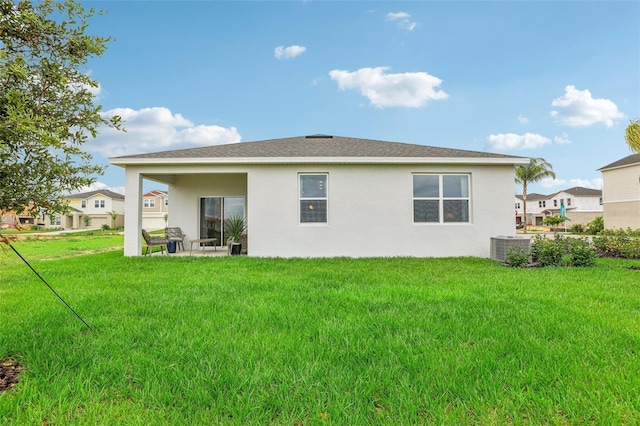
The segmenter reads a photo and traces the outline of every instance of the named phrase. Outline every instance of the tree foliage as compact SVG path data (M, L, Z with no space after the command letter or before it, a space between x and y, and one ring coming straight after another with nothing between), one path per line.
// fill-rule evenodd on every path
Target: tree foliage
M524 214L525 232L527 228L527 212L526 208L527 200L527 189L529 184L537 182L545 178L556 178L552 165L542 158L531 158L529 164L524 164L516 167L515 174L515 182L523 186L523 212Z
M557 215L553 215L555 216L548 216L543 220L543 224L553 226L559 225L569 220L568 218Z
M87 34L87 20L99 12L89 9L74 0L42 0L37 2L25 1L0 0L0 210L12 210L18 213L27 211L34 215L43 210L50 214L65 211L66 205L63 195L94 183L96 174L102 173L103 167L91 164L91 156L80 148L91 137L95 137L101 124L120 129L120 117L106 119L101 114L101 106L95 103L95 92L99 85L91 77L86 68L89 59L101 56L111 38Z
M637 153L640 154L640 118L635 120L631 120L630 123L626 129L625 134L625 139L630 148Z

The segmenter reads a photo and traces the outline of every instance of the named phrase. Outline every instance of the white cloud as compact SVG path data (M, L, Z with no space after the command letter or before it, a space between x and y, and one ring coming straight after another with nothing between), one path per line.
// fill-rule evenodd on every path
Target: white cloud
M405 30L412 31L416 28L417 24L415 21L410 20L411 15L405 12L392 12L388 13L386 17L388 21L393 21L397 22L400 27Z
M402 12L389 12L387 15L387 19L390 20L406 19L410 18L410 14L400 11Z
M72 193L80 193L87 192L104 189L112 191L121 194L125 195L125 187L123 186L112 187L102 182L94 182L93 184L80 188Z
M442 83L441 79L423 72L388 74L384 74L388 67L377 67L375 68L363 68L353 72L341 70L333 70L329 72L330 78L337 82L340 90L359 89L361 94L369 99L372 105L379 108L392 107L420 107L424 105L430 100L439 100L449 98L443 90L438 90L438 86Z
M560 144L567 144L571 143L571 140L569 138L567 133L563 132L561 136L555 136L554 139L555 143Z
M518 120L521 124L525 124L528 123L529 120L521 114L519 114L518 119Z
M612 127L615 120L621 119L626 116L619 111L617 105L609 99L594 99L589 90L578 91L572 84L565 87L565 94L562 96L553 100L551 105L557 109L550 112L551 116L557 119L559 124L572 127L580 127L589 126L602 121L608 127Z
M196 125L180 114L173 114L168 108L160 107L155 107L136 110L128 108L117 108L105 112L104 117L121 116L126 132L122 132L106 127L101 128L98 137L87 144L87 149L104 155L108 157L138 153L151 152L173 149L181 149L202 146L241 142L241 137L235 127L226 128L213 125Z
M577 178L569 179L553 179L547 178L540 181L541 186L545 188L550 188L567 189L575 187L581 187L593 189L602 189L603 182L602 178L586 179Z
M293 45L288 47L279 46L274 49L274 54L276 59L287 59L294 58L300 55L306 51L306 47L297 45Z
M539 134L527 133L520 135L512 133L508 133L502 134L491 135L486 138L490 149L499 150L531 149L536 149L551 143L551 140Z

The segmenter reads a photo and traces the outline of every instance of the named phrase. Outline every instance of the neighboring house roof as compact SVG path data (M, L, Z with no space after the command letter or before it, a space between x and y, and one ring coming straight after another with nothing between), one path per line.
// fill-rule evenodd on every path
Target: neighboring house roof
M548 199L548 196L546 195L535 193L528 193L527 196L527 202L531 201L546 200ZM516 195L516 197L522 200L523 200L523 195Z
M153 190L144 194L143 197L167 197L168 195L168 193L164 191L158 190Z
M98 190L82 193L66 195L65 198L70 199L84 199L92 197L99 194L109 197L113 199L125 199L124 195L105 189L100 189L102 190Z
M282 162L306 159L316 162L322 159L350 158L357 162L368 159L400 159L438 158L450 161L475 159L511 163L515 160L518 164L528 158L490 153L394 142L326 135L312 135L295 137L194 148L116 157L109 159L112 164L126 164L143 162L156 163L166 162L167 159L182 159L186 162L218 162L222 159L238 159L231 162L268 162L267 159L271 160L281 158ZM205 159L215 159L218 161L201 161Z
M578 197L598 197L602 196L602 190L580 187L574 187L566 190L559 191L549 196L551 198L558 194L562 192Z
M575 187L568 189L559 191L550 195L546 195L534 193L527 194L527 201L547 200L553 197L562 192L578 197L598 197L602 196L602 191L600 190L593 189L581 187ZM515 196L522 201L523 195L519 194Z
M604 171L610 169L627 166L636 164L640 164L640 154L633 154L628 156L607 165L597 170L600 171Z

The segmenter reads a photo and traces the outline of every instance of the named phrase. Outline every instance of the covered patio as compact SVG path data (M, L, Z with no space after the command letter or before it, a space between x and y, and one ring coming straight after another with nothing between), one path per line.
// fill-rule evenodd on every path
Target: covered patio
M184 240L184 250L177 250L171 256L222 256L227 255L226 241L229 235L225 228L225 218L235 214L246 218L247 206L247 173L239 173L225 170L215 173L194 167L177 166L172 168L172 173L161 173L154 167L137 168L127 167L125 177L126 181L125 230L134 230L138 237L142 230L142 198L144 180L167 185L169 189L168 212L166 226L171 227L179 227L186 236ZM126 238L129 233L125 231L125 255L136 255L143 252L145 245L141 238ZM192 251L191 241L203 239L216 241L203 244L194 242Z

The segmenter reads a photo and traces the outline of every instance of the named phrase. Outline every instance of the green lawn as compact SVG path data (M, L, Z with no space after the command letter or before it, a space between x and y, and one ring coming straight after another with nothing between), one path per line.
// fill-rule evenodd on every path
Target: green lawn
M77 256L73 254L105 248L107 241L50 241L58 255L47 254L38 241L22 241L16 244L45 278L96 331L91 332L10 252L0 255L0 359L11 355L26 368L17 387L0 395L0 424L288 424L637 424L640 417L640 271L627 268L640 262L602 259L594 269L509 269L487 259L255 259L243 257L194 258L166 256L124 259L122 250Z

